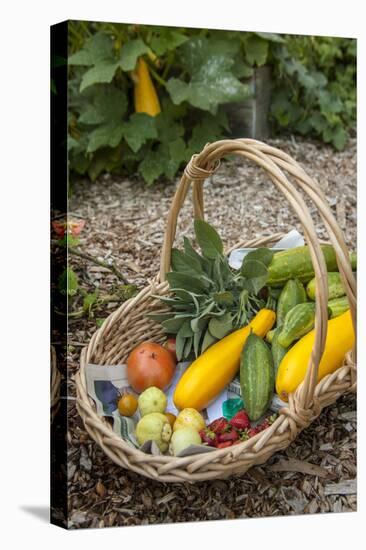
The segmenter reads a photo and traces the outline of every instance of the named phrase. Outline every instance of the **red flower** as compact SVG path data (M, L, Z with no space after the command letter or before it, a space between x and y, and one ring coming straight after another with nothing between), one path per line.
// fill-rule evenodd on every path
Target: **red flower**
M70 234L75 237L79 235L85 225L85 220L79 220L77 221L65 221L61 222L57 221L52 221L52 226L57 236L61 238L64 237L65 233Z

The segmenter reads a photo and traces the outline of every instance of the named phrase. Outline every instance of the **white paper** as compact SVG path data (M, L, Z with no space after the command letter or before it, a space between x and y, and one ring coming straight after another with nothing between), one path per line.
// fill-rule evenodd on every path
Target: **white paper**
M270 249L278 251L278 250L292 248L304 245L304 240L302 236L298 231L294 229L288 233ZM241 267L244 257L251 251L256 249L256 247L252 248L246 248L236 249L231 252L229 256L229 265L234 269L238 269Z

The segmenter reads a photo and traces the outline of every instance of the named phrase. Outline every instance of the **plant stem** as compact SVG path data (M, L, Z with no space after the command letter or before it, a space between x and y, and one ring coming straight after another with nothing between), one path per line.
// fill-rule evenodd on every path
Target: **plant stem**
M107 262L105 262L78 250L69 247L68 250L69 253L75 255L93 263L100 266L110 270L111 272L115 274L117 278L123 281L123 283L127 285L130 284L126 277L120 272L114 264L109 265Z

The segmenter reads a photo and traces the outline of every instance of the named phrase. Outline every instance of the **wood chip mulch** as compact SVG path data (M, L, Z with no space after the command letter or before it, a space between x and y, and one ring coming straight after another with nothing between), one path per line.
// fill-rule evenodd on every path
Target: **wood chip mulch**
M234 480L204 482L193 484L168 484L156 482L117 467L101 450L88 435L76 410L73 376L78 369L80 352L96 329L96 318L105 318L121 304L118 299L104 304L91 316L71 317L69 323L68 376L63 372L61 395L68 395L68 436L69 528L117 526L304 514L356 511L356 395L345 395L331 406L283 452L275 455L264 465L252 468L249 472ZM95 184L82 180L74 183L69 205L69 217L86 219L86 224L80 236L80 250L107 262L113 262L130 283L140 289L158 272L158 261L167 214L178 180L173 185L164 182L148 187L137 177L125 178L104 174ZM294 214L266 175L256 167L241 160L235 159L222 163L220 170L205 183L206 219L216 227L228 248L241 239L288 230L294 227L301 230ZM317 143L291 138L269 142L292 155L319 184L326 194L350 248L356 249L356 144L354 139L343 152L336 152L331 148ZM72 256L69 263L78 275L80 286L89 293L98 289L101 294L114 294L121 283L111 271ZM188 199L180 215L177 231L179 245L183 235L192 236L192 208ZM326 240L326 233L312 208L319 237ZM82 299L76 299L72 304L73 311L81 308Z

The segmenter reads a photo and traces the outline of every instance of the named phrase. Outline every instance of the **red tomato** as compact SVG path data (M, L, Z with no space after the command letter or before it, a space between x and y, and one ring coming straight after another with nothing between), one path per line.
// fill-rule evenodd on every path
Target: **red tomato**
M177 361L176 352L176 340L173 338L168 338L164 344L164 348L166 348L172 355L175 361Z
M138 393L140 393L149 387L154 386L164 390L171 382L176 364L170 352L162 346L158 344L149 342L145 342L137 346L130 354L127 360L127 377L132 388Z

